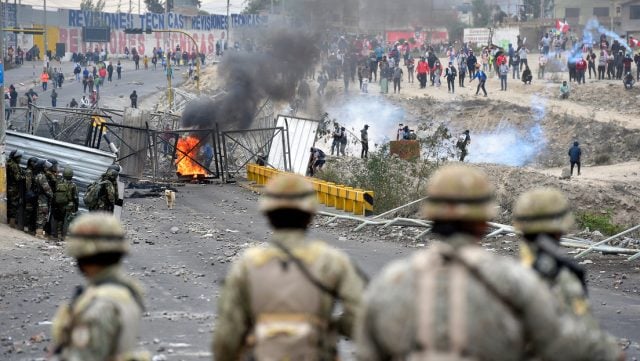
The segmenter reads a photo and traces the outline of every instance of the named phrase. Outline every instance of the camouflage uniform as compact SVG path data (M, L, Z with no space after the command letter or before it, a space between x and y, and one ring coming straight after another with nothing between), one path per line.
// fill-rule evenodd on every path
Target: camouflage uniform
M522 267L516 262L485 251L478 245L480 231L474 230L495 214L491 187L482 172L466 166L450 166L438 171L429 182L423 214L434 221L434 229L442 235L429 249L417 252L410 258L392 263L373 281L364 298L362 310L356 323L357 359L362 361L391 360L523 360L530 356L551 360L613 360L620 356L620 350L603 346L599 341L601 333L590 330L585 324L561 315L551 294L534 272Z
M77 290L70 303L61 306L53 319L52 332L54 347L54 359L62 361L110 361L149 360L149 354L137 350L136 340L139 335L139 325L143 309L141 289L135 281L125 275L119 263L104 268L95 275L88 277L86 286ZM79 217L70 225L67 240L67 253L74 258L98 257L103 253L127 253L128 249L121 224L113 216L103 213L91 213Z
M36 226L36 236L40 238L44 238L44 228L48 220L50 207L50 201L53 197L53 193L43 168L45 164L50 165L48 162L41 160L38 171L35 177L35 187L37 190L37 203Z
M113 185L113 180L114 175L113 171L109 171L103 175L99 183L100 185L100 189L98 199L98 207L94 210L100 210L109 212L113 212L116 199L116 194L115 189ZM115 177L117 178L117 174Z
M47 160L51 165L49 168L45 170L45 174L48 181L51 189L54 194L57 187L57 183L59 182L60 178L58 174L58 161L54 159L49 159ZM50 209L50 213L45 225L45 231L49 236L53 236L55 229L53 222L54 213L53 212L55 207L54 203L52 199L49 205Z
M363 281L346 255L322 242L305 240L304 229L276 229L269 246L250 248L235 262L226 278L218 306L218 318L214 332L213 349L214 360L237 360L241 357L253 357L257 360L336 360L337 333L350 337L356 312L364 285ZM261 210L265 212L285 208L294 209L311 214L315 213L315 194L309 184L301 178L290 176L281 176L273 180L266 186L265 195L261 201ZM335 300L340 298L343 309L341 316L334 315ZM309 275L303 275L303 268L308 271Z
M35 173L34 168L39 159L32 157L27 161L27 167L25 171L25 200L24 204L25 210L25 220L24 224L26 232L33 232L35 229L37 202L37 190L34 189L35 181Z
M16 225L16 221L19 215L23 202L22 190L21 188L25 179L24 174L19 164L23 152L13 151L12 150L10 158L6 161L7 185L7 214L10 226L15 229Z
M73 219L74 214L78 211L79 201L77 187L72 181L73 175L73 171L68 165L64 171L64 177L58 183L54 198L53 215L56 221L56 233L59 239L63 239L67 227ZM60 197L65 198L64 204L58 202Z
M561 312L575 316L595 330L599 329L598 323L592 315L586 292L586 287L583 281L585 277L585 271L571 259L566 258L560 254L559 247L560 237L571 229L574 223L568 199L558 190L551 188L540 188L523 193L515 203L513 216L514 226L523 236L523 241L520 246L521 261L523 265L536 271L548 285L559 304ZM617 341L603 332L601 342L615 347Z

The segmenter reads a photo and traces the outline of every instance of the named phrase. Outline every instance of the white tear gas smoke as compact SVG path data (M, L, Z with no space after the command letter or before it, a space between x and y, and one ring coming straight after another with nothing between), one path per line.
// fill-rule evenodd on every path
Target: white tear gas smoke
M309 68L315 64L319 53L312 36L301 31L280 29L267 31L261 44L262 52L243 52L227 51L218 67L220 78L227 93L215 100L205 99L191 102L182 114L182 126L200 129L213 128L217 122L222 129L246 129L250 127L262 101L270 99L274 102L287 101L294 97L297 85Z
M533 95L531 102L531 107L532 117L534 121L532 125L527 129L522 130L515 127L507 120L502 119L495 129L477 134L471 134L471 143L469 149L469 153L468 160L475 163L493 163L514 166L523 166L534 162L536 158L544 148L547 142L541 122L546 114L546 100Z
M582 48L583 44L587 44L590 48L594 44L594 40L599 39L599 35L603 34L619 42L621 46L626 49L627 53L631 53L632 51L626 40L616 33L608 29L600 24L597 19L590 19L585 26L583 30L583 35L582 42L575 43L570 55L570 61L576 62L582 58Z
M399 123L403 123L405 116L404 108L394 105L385 98L380 96L356 96L348 98L345 102L329 106L326 110L329 114L330 118L335 119L339 124L359 137L361 129L367 124L369 125L369 145L372 149L375 144L381 144L391 140L395 140L395 136Z

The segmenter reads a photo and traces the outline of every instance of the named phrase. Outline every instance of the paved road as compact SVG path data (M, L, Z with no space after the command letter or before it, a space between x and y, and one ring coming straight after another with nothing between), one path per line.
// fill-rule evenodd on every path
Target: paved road
M146 285L148 310L143 319L141 343L152 352L165 355L168 360L187 360L210 359L209 350L212 330L215 324L215 311L219 288L232 258L249 245L266 241L270 234L265 220L256 209L256 194L234 185L189 185L179 188L175 209L167 210L162 197L126 199L124 217L128 234L133 243L132 252L125 265L128 271ZM11 361L39 359L45 356L43 350L49 337L49 323L57 305L70 296L74 285L81 282L71 260L63 256L60 248L52 244L35 241L16 241L0 236L0 359ZM400 244L360 238L334 228L315 226L311 233L312 237L326 240L345 251L370 275L375 274L392 259L409 254L413 250ZM592 295L596 313L606 327L617 335L636 340L640 338L639 299L593 288ZM350 344L344 343L344 359L349 360ZM169 230L174 226L180 227L175 235ZM42 332L45 340L40 342Z
M149 70L144 70L141 63L141 70L135 70L134 62L122 59L123 71L121 80L116 80L117 76L114 70L113 82L108 82L100 88L101 99L99 104L103 107L119 109L130 105L129 95L136 89L140 102L143 98L156 93L165 91L167 86L166 77L160 66L154 71L150 63ZM24 66L6 71L5 76L5 85L14 84L19 94L23 95L30 87L39 94L38 105L43 106L51 106L51 94L52 84L50 83L47 92L43 91L39 83L39 75L42 70L42 62L25 62ZM60 63L53 61L50 66L58 69L62 68L65 75L65 79L62 88L56 89L58 93L58 107L65 107L74 97L78 102L83 94L82 82L74 79L73 70L74 63L64 62ZM184 82L183 72L187 71L187 67L183 66L174 68L173 86L178 86ZM37 80L38 84L34 86L34 80ZM116 61L112 61L115 67ZM86 92L87 98L90 93Z

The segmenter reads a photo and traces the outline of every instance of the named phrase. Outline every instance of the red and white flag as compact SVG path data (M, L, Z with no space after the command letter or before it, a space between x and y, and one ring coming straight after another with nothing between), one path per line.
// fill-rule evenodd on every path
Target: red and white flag
M558 20L560 19L556 20L556 29L560 32L564 33L569 31L570 27L568 23L567 24L566 19L564 20Z
M638 47L639 43L639 40L631 36L629 38L629 44L631 48L635 48Z

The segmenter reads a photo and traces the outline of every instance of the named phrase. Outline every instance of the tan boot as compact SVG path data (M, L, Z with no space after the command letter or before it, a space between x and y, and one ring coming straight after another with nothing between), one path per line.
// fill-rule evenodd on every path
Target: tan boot
M16 227L16 219L14 218L9 218L8 222L10 227L11 228L15 229Z
M35 232L35 237L39 239L47 239L47 238L44 233L44 230L40 228L37 228Z

